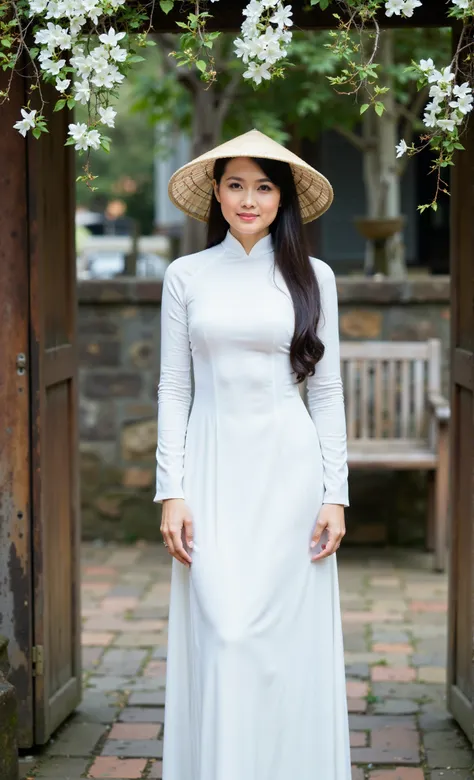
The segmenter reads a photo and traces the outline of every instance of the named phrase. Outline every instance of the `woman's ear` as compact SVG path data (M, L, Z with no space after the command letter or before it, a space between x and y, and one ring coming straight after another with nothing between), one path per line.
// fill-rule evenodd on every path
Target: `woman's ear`
M218 202L220 203L219 192L219 187L217 183L216 179L213 179L212 183L215 196Z

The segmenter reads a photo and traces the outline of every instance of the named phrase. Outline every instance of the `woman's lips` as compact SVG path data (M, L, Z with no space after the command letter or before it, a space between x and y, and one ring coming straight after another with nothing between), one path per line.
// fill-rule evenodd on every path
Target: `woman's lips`
M248 222L255 220L257 217L257 215L250 214L246 214L242 213L243 214L238 214L239 218L245 221L249 221Z

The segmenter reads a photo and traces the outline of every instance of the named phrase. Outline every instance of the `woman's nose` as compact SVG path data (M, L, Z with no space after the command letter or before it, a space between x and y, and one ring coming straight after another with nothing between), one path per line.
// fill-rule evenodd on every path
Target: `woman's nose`
M245 190L243 194L243 205L247 206L248 207L253 206L255 205L255 201L254 196L252 190Z

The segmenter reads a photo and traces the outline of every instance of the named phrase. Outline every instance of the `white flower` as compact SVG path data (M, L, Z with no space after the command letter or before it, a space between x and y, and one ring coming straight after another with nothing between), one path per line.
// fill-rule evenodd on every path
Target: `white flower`
M48 4L48 0L30 0L29 5L28 14L30 17L37 14L41 14L46 8Z
M418 0L406 0L403 9L403 15L408 18L412 17L416 7L419 7L423 4Z
M426 60L425 59L421 59L419 65L419 66L423 73L429 74L434 70L435 70L434 62L432 58L430 58Z
M83 81L75 85L74 98L82 104L84 105L87 104L90 99L90 87L87 81Z
M73 139L76 143L74 148L77 150L88 150L87 135L88 129L86 123L81 123L75 124L71 123L68 127L68 133Z
M22 108L21 110L22 120L18 120L13 126L13 128L18 130L23 137L25 137L27 132L35 126L35 118L36 110L34 109L29 111Z
M69 86L71 82L70 79L61 79L57 78L56 81L55 86L58 91L62 93L66 91L66 90Z
M100 107L99 106L98 111L101 118L101 123L106 125L110 127L114 127L115 125L114 119L117 112L110 106L106 108Z
M109 33L99 35L100 42L110 46L116 46L121 39L125 36L126 32L121 32L115 33L114 27L111 27L108 32Z
M459 111L464 115L468 114L472 109L473 103L473 99L472 95L464 95L459 97L457 101L451 101L449 104L450 107L454 108Z
M85 137L86 142L88 146L96 150L100 148L101 137L99 132L94 129L89 131Z
M66 59L62 59L55 61L50 59L46 59L42 62L41 66L44 71L53 75L59 75L59 74L66 63Z
M122 47L118 46L110 49L109 55L111 59L117 62L124 62L127 57L127 50Z
M234 39L234 45L235 47L234 51L237 57L242 58L243 63L247 64L249 59L250 53L250 47L248 41L245 41L240 38Z
M397 158L401 157L407 152L408 148L408 147L405 140L403 138L398 145L396 147L397 154Z
M449 132L453 132L455 125L455 121L452 119L438 119L436 124L440 128Z
M393 15L401 15L405 2L405 0L386 0L386 16L390 17Z
M426 111L430 113L438 114L442 109L442 107L437 99L433 99L431 102L426 105L425 110Z
M426 127L435 127L437 123L437 115L434 111L427 113L424 116L423 121Z
M270 20L273 24L277 24L279 28L288 27L293 25L293 20L291 19L292 13L291 5L284 6L280 3Z
M460 85L455 85L453 89L453 94L457 97L464 97L472 94L472 89L469 85L469 82L465 82Z
M456 125L460 125L463 123L464 119L464 114L460 113L457 111L452 111L450 115L450 119L454 121Z
M71 19L70 29L71 35L76 36L80 32L82 27L86 24L86 17L82 16L78 16Z
M248 79L252 79L257 85L261 83L262 79L267 79L268 81L271 77L269 70L270 64L262 62L263 63L250 62L247 71L244 72L243 76Z
M459 8L465 10L469 8L469 0L452 0L452 3Z

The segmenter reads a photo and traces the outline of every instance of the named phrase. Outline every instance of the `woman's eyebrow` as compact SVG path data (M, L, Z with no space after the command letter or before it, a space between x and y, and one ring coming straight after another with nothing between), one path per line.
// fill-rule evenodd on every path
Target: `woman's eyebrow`
M232 175L227 177L226 178L227 181L231 179L233 179L240 182L244 181L244 178ZM271 182L271 180L267 177L263 177L265 178L260 178L255 181L262 183L265 182Z

